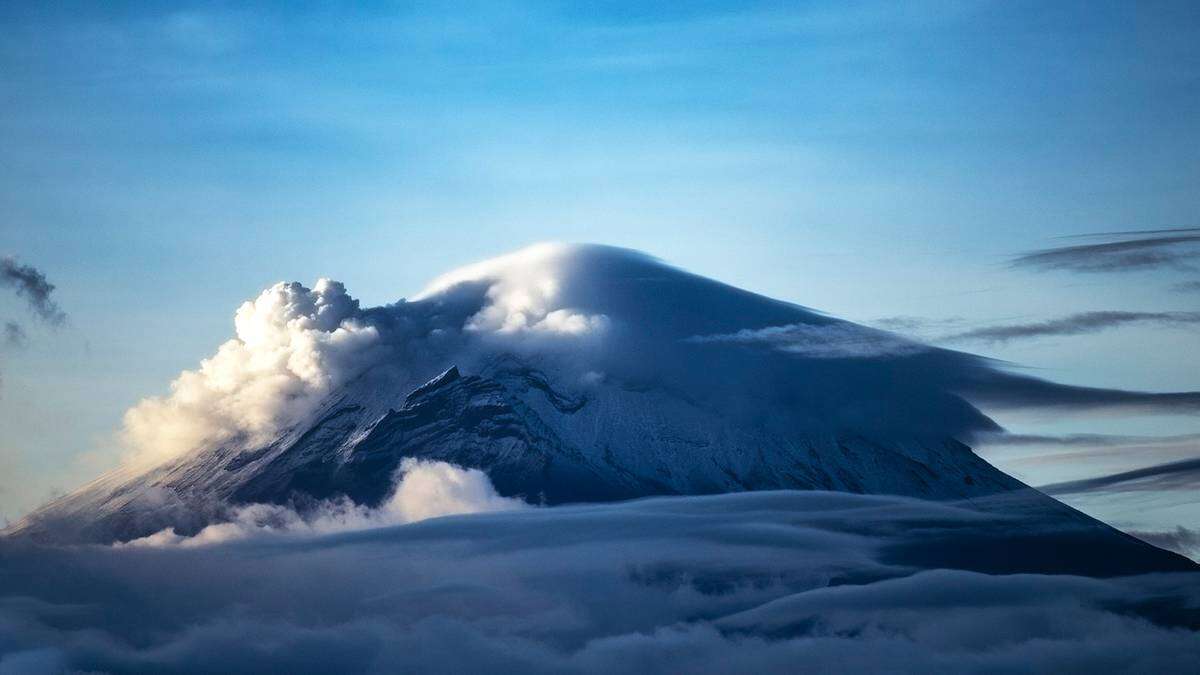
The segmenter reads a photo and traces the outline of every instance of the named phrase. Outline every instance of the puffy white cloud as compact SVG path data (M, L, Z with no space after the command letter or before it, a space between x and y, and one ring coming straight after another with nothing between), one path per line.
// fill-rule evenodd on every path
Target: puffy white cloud
M146 467L205 444L222 443L238 437L251 444L266 442L284 425L304 415L324 395L379 358L380 335L377 328L360 320L358 302L349 296L341 283L322 278L311 290L298 283L277 283L240 307L235 316L236 337L222 344L213 356L202 361L198 370L184 371L171 385L171 395L145 399L125 414L123 434L130 448L129 463Z
M571 264L572 254L581 247L548 243L535 245L507 255L456 270L435 280L417 298L432 297L457 285L475 282L486 284L488 303L466 323L467 330L512 334L525 331L579 335L601 331L609 326L609 318L602 314L591 314L561 305L561 280L566 274L565 267Z
M386 513L402 522L414 522L435 517L458 514L513 510L526 506L525 502L500 496L485 473L477 469L465 469L443 462L420 461L409 457L401 464L402 479L398 482L395 492L382 508Z
M249 447L270 442L287 426L304 418L329 392L386 359L427 357L430 352L450 347L455 339L490 338L508 346L524 339L532 349L544 343L539 338L577 338L602 334L609 324L608 316L579 311L564 305L560 294L564 247L539 246L480 265L467 267L434 283L414 301L363 311L340 282L322 278L310 289L296 282L275 284L237 309L234 321L236 334L194 370L183 371L171 385L169 395L144 399L125 414L122 437L128 447L127 464L142 469L201 447L230 442ZM465 284L471 292L455 294Z
M255 503L237 507L228 521L209 525L195 535L185 536L168 529L115 546L122 547L203 546L267 535L310 535L357 530L410 523L442 516L515 510L529 507L524 501L500 496L485 473L476 469L466 469L444 462L410 459L404 461L397 473L394 491L388 500L375 509L356 504L347 498L325 501L302 513L283 505Z

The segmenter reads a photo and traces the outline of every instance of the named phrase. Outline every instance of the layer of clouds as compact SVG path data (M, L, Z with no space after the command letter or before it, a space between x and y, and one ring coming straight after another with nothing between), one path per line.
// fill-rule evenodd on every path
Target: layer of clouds
M1030 672L1191 672L1200 656L1195 571L1102 579L1049 573L1047 560L1104 560L1084 539L1033 538L1028 523L950 505L898 498L794 491L648 500L611 505L566 507L432 519L417 524L283 538L261 532L240 540L193 547L33 547L0 541L0 669L21 672L481 672L570 673L611 672L795 672L798 663L815 672L1025 673ZM960 554L977 548L985 553L973 561Z
M690 337L687 341L695 344L726 343L768 346L783 352L816 359L847 359L890 357L911 355L927 350L926 346L889 333L846 322L835 322L823 324L792 324L754 329L744 329L728 334L702 335Z
M1032 251L1016 257L1012 262L1013 266L1049 270L1061 270L1090 273L1133 271L1168 267L1175 268L1186 268L1192 260L1200 256L1200 228L1182 228L1171 230L1152 230L1141 232L1119 232L1098 234L1093 236L1113 236L1134 237L1092 244L1083 244Z
M1146 312L1124 311L1094 311L1073 314L1059 318L1036 322L987 326L950 334L941 338L943 342L977 341L999 343L1020 339L1093 333L1108 329L1131 324L1152 324L1162 326L1188 326L1200 323L1200 312Z

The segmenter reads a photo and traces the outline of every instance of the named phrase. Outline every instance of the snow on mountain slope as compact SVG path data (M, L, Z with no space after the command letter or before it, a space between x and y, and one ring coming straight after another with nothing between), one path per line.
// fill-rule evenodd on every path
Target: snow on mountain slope
M790 488L901 495L943 500L980 499L1025 487L981 460L961 440L997 427L962 395L1003 402L1013 389L1050 397L1059 385L1003 372L979 357L927 346L683 272L639 253L602 246L542 245L447 274L410 301L362 310L339 283L323 280L312 289L280 283L237 311L237 335L197 369L181 375L166 398L149 399L130 411L125 424L132 455L126 466L36 511L11 530L47 540L124 541L172 528L185 535L228 517L232 508L247 503L289 504L300 511L334 498L374 507L387 500L404 458L436 460L485 471L500 494L539 503L615 500L648 495L695 494ZM1178 396L1182 407L1195 404L1186 396L1062 388L1067 406L1136 405L1140 396Z

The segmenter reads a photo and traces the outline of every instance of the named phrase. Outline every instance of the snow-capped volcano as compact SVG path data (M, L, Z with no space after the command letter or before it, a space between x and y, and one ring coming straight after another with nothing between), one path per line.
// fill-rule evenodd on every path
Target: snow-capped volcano
M961 441L998 428L965 397L1005 404L1016 394L1062 406L1121 406L1155 394L1072 388L1006 373L975 356L928 346L684 272L639 253L603 246L541 245L444 275L411 300L363 310L338 282L277 284L237 310L237 336L173 384L170 396L145 400L126 415L125 434L131 452L125 466L44 507L16 525L13 531L54 540L113 541L140 538L168 528L188 534L224 517L241 504L289 504L296 508L339 499L372 508L388 499L397 470L406 459L435 460L486 472L499 494L538 504L612 500L651 495L696 494L775 489L812 489L955 500L994 497L1025 487L985 462Z

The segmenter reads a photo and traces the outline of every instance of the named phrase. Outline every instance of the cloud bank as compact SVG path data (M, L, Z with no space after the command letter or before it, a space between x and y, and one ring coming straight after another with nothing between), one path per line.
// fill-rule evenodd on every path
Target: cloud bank
M206 546L36 548L0 541L0 670L23 672L473 672L582 673L605 672L791 672L797 667L828 672L1016 673L1037 672L1189 672L1200 657L1195 572L1099 578L1047 573L1067 540L1082 560L1102 558L1083 541L1061 531L1022 541L1010 517L910 499L814 492L779 492L647 500L603 506L562 507L433 519L410 525L280 538L266 533ZM964 540L987 552L975 560L956 558Z

